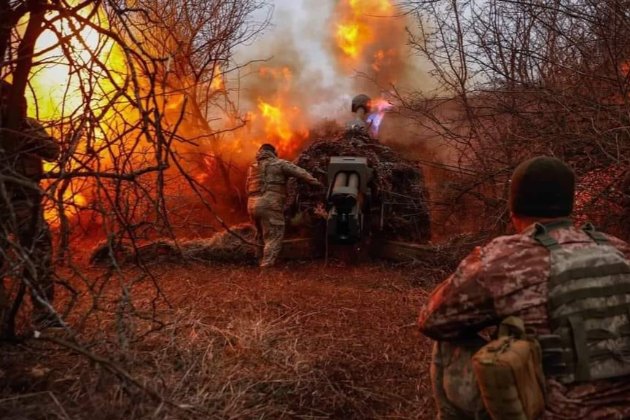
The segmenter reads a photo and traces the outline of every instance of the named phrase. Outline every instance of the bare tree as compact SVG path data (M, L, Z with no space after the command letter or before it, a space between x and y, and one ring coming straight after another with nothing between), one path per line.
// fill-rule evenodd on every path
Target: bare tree
M0 208L3 213L2 229L3 285L0 300L4 315L0 336L14 336L26 288L34 291L32 298L45 306L48 312L63 321L71 316L73 337L78 338L84 326L92 323L102 309L105 294L116 303L113 310L121 323L115 332L121 348L132 339L136 322L146 322L149 327L160 328L155 310L159 302L169 302L142 261L137 261L143 269L134 281L120 271L115 261L122 243L135 247L139 240L157 236L175 238L183 198L212 213L208 191L191 174L190 156L198 145L230 126L213 127L207 122L233 108L226 87L215 82L235 69L231 54L236 46L250 42L267 24L269 16L266 2L257 0L143 0L135 2L112 0L58 1L36 0L1 0L0 5L0 78L11 83L0 121ZM48 134L55 136L62 152L50 171L40 175L47 221L55 224L57 262L67 264L55 281L64 306L55 303L56 311L38 286L37 269L33 278L22 275L24 267L37 262L33 248L18 240L19 225L13 192L16 184L41 194L40 186L22 173L15 163L31 151L25 149L24 116L15 110L25 95L38 98L36 75L55 65L67 69L68 82L56 105L60 111L44 123ZM106 275L92 279L73 258L72 239L85 231L106 238L105 247L113 266ZM154 298L148 308L136 304L130 290L141 281L153 286ZM46 31L56 40L44 49L36 44ZM42 104L30 102L29 115L41 116Z
M505 206L507 179L513 168L524 158L538 154L551 154L567 160L575 169L582 182L579 196L581 216L614 223L614 218L605 217L617 208L620 201L616 182L629 160L628 102L630 43L630 18L627 1L561 0L533 1L525 0L445 1L403 2L407 12L414 15L418 26L409 32L412 47L432 64L432 75L439 81L439 88L433 93L419 92L403 97L411 116L443 138L456 151L454 160L461 169L460 181L452 184L451 198L465 207L451 207L483 218L482 228L503 230L506 222Z

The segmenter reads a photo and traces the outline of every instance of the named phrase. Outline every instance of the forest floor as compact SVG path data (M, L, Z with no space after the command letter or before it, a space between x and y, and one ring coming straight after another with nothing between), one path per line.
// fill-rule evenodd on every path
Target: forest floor
M62 344L65 340L30 339L17 343L0 345L0 419L118 419L149 418L187 419L198 418L398 418L431 419L435 417L429 378L431 342L419 334L416 324L419 309L443 273L425 267L399 266L375 262L354 266L336 262L283 262L278 268L262 271L255 267L226 264L176 263L153 264L150 279L128 282L129 310L119 310L125 300L103 291L81 328L92 333L89 343L75 351ZM138 268L130 267L122 271L125 279L143 278ZM155 304L156 283L169 303ZM98 276L104 269L93 268L85 276ZM96 355L105 355L107 362L99 362ZM70 325L81 321L69 316Z

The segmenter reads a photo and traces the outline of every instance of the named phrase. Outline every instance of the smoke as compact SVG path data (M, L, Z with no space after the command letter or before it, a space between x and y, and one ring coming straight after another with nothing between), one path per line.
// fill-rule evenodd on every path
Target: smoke
M308 142L311 130L316 135L334 131L334 125L342 126L355 117L351 112L351 100L356 94L364 93L371 97L383 112L372 117L374 124L381 125L380 141L394 145L411 159L426 147L420 145L425 139L414 129L390 112L393 87L414 90L421 89L428 79L417 56L413 55L407 40L408 16L400 13L391 0L344 0L333 2L314 0L276 1L270 26L249 45L243 45L234 53L237 70L225 75L225 85L231 93L231 102L238 105L239 118L222 118L227 126L240 119L246 122L245 127L222 134L214 144L219 144L220 159L206 159L200 164L200 180L214 191L218 203L225 201L232 210L240 206L231 202L235 189L245 186L246 167L252 162L259 146L264 143L273 143L283 158L294 159ZM213 129L219 128L216 120L211 125Z
M296 156L307 138L308 130L325 121L333 120L342 125L353 117L350 110L350 101L355 94L364 93L371 97L388 99L393 85L417 88L423 78L419 64L408 47L406 30L407 16L401 14L390 0L375 0L324 2L318 0L276 1L271 26L254 43L237 51L237 64L246 66L232 78L238 78L239 87L236 100L247 123L247 127L234 133L230 141L240 146L234 148L233 159L244 160L252 159L259 144L266 142L276 143L284 157L292 158ZM292 136L285 136L288 130Z

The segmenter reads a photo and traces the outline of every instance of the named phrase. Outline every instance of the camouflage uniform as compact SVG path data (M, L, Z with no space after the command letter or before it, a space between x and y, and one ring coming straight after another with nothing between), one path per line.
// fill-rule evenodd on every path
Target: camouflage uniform
M51 262L52 252L52 242L50 230L44 218L42 203L42 193L38 185L43 173L43 160L52 161L59 156L59 147L42 126L34 119L26 118L20 138L20 150L12 156L8 157L9 163L3 169L7 176L15 178L15 181L8 180L4 182L0 198L0 267L2 266L12 237L16 239L25 257L23 275L31 286L31 293L34 309L34 317L36 321L42 321L48 318L48 312L36 296L46 299L50 304L53 299L52 266Z
M484 416L478 396L478 391L471 368L470 356L484 344L480 337L507 316L516 315L522 318L527 328L538 334L548 334L550 330L547 309L548 282L550 265L550 252L532 238L533 226L520 234L496 238L486 246L477 248L463 260L453 275L436 288L420 314L419 327L424 334L437 341L432 368L432 379L437 403L441 418L480 418ZM615 419L630 418L630 381L624 377L566 385L547 377L547 405L543 419ZM567 250L577 250L592 244L592 239L581 230L568 225L550 232L551 236ZM616 237L606 236L609 242L626 256L630 258L630 246Z
M351 132L357 132L365 135L370 136L370 125L367 120L369 114L371 109L370 103L371 101L370 97L364 94L359 94L352 99L351 108L352 113L355 114L354 118L346 123L345 130Z
M257 231L257 241L262 248L264 246L260 267L273 266L281 250L285 227L284 214L284 208L286 197L286 183L288 177L295 177L303 180L313 185L321 185L318 181L305 170L285 160L279 159L271 152L267 150L260 150L256 158L257 162L249 168L247 180L248 202L248 213Z
M363 119L359 117L357 117L347 122L345 127L346 131L354 131L362 133L366 135L369 135L369 128L370 128L367 122Z

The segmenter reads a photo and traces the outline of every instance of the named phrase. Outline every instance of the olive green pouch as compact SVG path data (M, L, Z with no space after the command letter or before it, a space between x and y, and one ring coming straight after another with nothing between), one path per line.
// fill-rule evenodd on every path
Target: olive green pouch
M545 405L545 385L542 364L542 355L540 346L537 341L525 334L523 321L519 318L512 316L505 319L499 328L499 337L482 347L473 357L473 367L483 401L487 411L494 420L504 419L517 420L523 420L536 419L543 413Z

